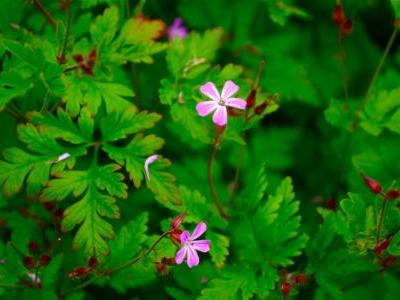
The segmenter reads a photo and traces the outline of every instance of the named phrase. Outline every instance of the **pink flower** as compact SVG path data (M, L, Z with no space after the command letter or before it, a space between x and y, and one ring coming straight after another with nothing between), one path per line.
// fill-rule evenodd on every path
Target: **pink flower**
M154 154L156 155L152 155L145 160L144 168L145 170L145 174L148 180L150 180L149 165L156 161L158 159L158 155Z
M201 93L205 95L211 99L211 101L204 101L197 104L196 109L199 115L203 117L208 115L212 112L214 112L213 117L213 121L216 125L221 126L225 126L227 122L227 106L239 109L246 109L246 101L242 99L238 98L231 98L240 88L230 80L225 83L221 95L219 93L215 86L213 82L208 82L200 87Z
M187 257L187 264L189 268L191 268L198 265L200 260L197 252L198 251L205 253L209 252L210 248L210 240L195 240L198 238L207 230L207 226L204 222L200 222L196 227L192 235L187 231L183 231L180 237L180 241L183 246L177 253L175 259L177 264L181 264Z
M167 30L168 39L171 40L177 38L184 38L188 35L188 31L186 27L184 25L183 27L183 22L181 18L176 18L173 23Z

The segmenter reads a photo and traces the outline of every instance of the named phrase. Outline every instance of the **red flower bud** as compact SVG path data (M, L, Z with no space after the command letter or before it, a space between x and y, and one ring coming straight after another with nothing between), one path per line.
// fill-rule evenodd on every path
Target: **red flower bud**
M98 50L94 49L90 51L88 55L88 61L91 66L94 66L96 62L97 56L97 51Z
M386 196L385 196L387 200L392 200L396 199L400 197L400 190L395 190L391 189L386 192Z
M51 257L49 255L45 254L43 255L39 258L39 262L40 266L46 266L50 263L51 259Z
M255 89L252 89L249 94L246 100L247 106L246 104L246 108L250 108L254 106L255 105L256 91Z
M349 34L351 31L353 27L353 25L351 20L346 20L341 27L341 28L340 32L341 36L345 36Z
M335 199L329 199L328 201L327 199L326 206L328 210L334 210L336 206L337 203Z
M30 251L31 252L33 253L38 251L39 247L37 243L35 241L31 241L30 243L29 241L28 248Z
M64 213L63 209L58 209L54 211L53 214L54 218L59 219L61 219L62 218Z
M97 265L97 260L96 258L92 256L92 257L89 258L88 263L88 267L92 269L96 267Z
M378 258L379 257L383 254L381 253L388 248L392 239L392 235L385 240L381 241L380 243L376 245L375 250L374 248L375 254Z
M33 268L34 267L36 262L35 263L35 259L31 256L25 256L23 259L23 263L25 267L29 268Z
M255 106L254 112L256 115L260 115L264 112L268 105L269 104L268 101L264 101L264 102L256 107Z
M43 206L44 206L46 210L51 211L54 209L54 204L55 203L51 202L47 201L49 202L43 202Z
M363 176L363 179L365 183L372 192L376 194L380 193L382 189L381 185L373 179L369 177L365 176Z
M339 26L343 24L345 18L344 16L344 12L343 8L341 4L337 4L335 7L335 9L333 15L333 19L334 23L338 25Z
M290 294L292 287L292 286L289 282L285 281L286 282L282 283L281 288L281 292L283 296L288 296Z
M175 229L179 227L183 221L185 217L185 215L183 214L181 214L177 216L172 220L170 225L171 229Z

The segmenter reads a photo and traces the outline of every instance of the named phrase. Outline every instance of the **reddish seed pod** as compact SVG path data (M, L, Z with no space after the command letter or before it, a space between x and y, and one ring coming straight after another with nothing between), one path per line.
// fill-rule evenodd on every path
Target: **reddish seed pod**
M179 227L183 221L185 217L185 215L183 214L181 214L177 216L171 221L170 225L171 229L175 229Z
M392 235L385 240L376 245L375 250L374 248L375 254L378 258L379 257L383 254L381 253L386 250L389 246L392 239Z
M3 227L5 227L7 224L6 220L0 218L0 228Z
M51 259L51 257L49 255L45 254L41 256L40 255L39 261L39 265L42 266L46 266L50 263Z
M62 218L64 213L63 209L58 209L54 211L53 214L54 218L59 219L61 219Z
M268 105L268 101L264 101L264 102L256 107L255 106L254 112L256 115L260 115L264 112Z
M170 239L176 244L180 244L180 237L182 233L182 230L175 228L177 229L172 230L169 234Z
M380 193L382 191L382 187L381 187L380 183L369 177L365 176L363 176L363 178L364 182L371 191L376 194Z
M387 191L385 196L387 200L392 200L396 199L400 197L400 190L395 190L391 189Z
M397 260L397 257L395 256L390 256L388 257L381 262L381 270L382 272L386 270L388 268L396 264Z
M92 257L89 258L88 263L88 267L92 269L95 268L96 268L97 264L97 260L96 258L92 256Z
M352 21L350 20L346 20L341 27L340 33L343 37L349 34L351 31L353 27Z
M253 107L255 104L256 94L256 90L254 89L252 89L248 96L246 100L246 107L249 108Z
M90 271L90 268L82 267L78 267L72 270L72 271L68 273L68 276L71 278L83 278L87 276Z
M34 253L38 251L39 247L37 243L35 241L31 241L30 243L29 241L28 248L30 251L30 252Z
M337 203L335 199L329 199L328 201L327 199L326 206L328 210L334 210L336 206Z
M302 285L308 282L308 276L305 274L299 273L301 274L297 274L294 279L295 283L299 285Z
M34 267L36 262L35 263L35 259L31 256L25 256L23 259L23 263L25 267L29 268L33 268Z
M289 282L285 281L286 282L282 283L281 288L281 292L283 296L288 296L290 294L292 287L292 286Z
M43 206L44 206L46 210L51 211L54 209L54 203L52 202L46 201L48 202L43 202Z
M344 20L344 12L343 8L341 4L337 4L335 7L335 9L333 15L333 19L334 23L338 25L339 26L343 24Z

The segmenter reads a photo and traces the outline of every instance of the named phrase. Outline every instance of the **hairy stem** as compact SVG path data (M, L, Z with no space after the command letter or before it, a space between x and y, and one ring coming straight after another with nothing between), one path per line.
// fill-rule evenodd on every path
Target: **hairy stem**
M215 190L213 179L213 171L212 173L213 166L213 162L214 162L217 149L218 142L220 138L220 135L218 135L212 145L212 146L208 161L208 182L212 198L217 209L221 217L225 218L225 219L229 218L223 207L217 194Z
M41 0L33 0L33 4L38 10L45 18L47 22L51 25L53 29L56 29L57 23L53 18L49 12L46 9L40 1Z
M377 239L376 243L378 244L380 243L380 239L382 228L383 222L385 215L386 210L389 200L387 196L385 196L383 200L382 205L379 216L378 224L377 229L376 239Z

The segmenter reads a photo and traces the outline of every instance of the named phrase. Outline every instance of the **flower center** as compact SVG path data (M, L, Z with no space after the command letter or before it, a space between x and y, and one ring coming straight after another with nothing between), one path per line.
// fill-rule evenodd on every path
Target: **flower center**
M225 106L225 101L221 98L218 103L220 106Z

